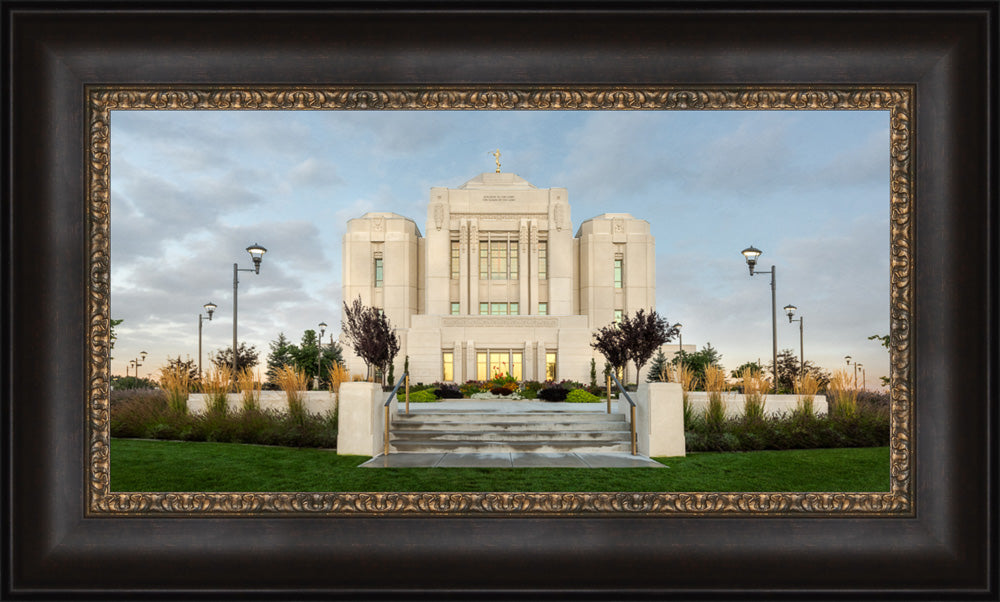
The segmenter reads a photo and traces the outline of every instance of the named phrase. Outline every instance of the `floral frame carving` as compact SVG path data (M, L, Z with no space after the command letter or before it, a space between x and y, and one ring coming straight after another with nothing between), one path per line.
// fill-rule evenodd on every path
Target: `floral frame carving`
M912 227L914 174L913 88L908 86L838 86L832 89L813 86L724 87L635 86L548 87L454 86L362 87L344 86L206 87L96 86L86 87L88 141L86 151L88 256L88 324L87 459L87 514L93 516L201 515L207 516L314 515L345 516L693 516L914 516L913 492L912 307L913 295ZM878 110L890 112L890 308L891 476L889 492L863 493L848 492L594 493L435 493L214 493L110 492L109 332L110 328L110 110L259 110Z

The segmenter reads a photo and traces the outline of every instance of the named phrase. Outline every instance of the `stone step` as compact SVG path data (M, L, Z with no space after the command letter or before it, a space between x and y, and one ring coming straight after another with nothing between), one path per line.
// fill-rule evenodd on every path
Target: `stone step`
M392 421L391 430L422 431L494 431L517 432L545 432L565 430L576 431L629 431L629 425L623 421L567 422L464 422Z
M408 415L402 412L392 418L394 422L411 422L474 423L529 422L536 423L545 421L562 423L585 422L622 422L626 417L622 414L609 414L601 412L564 413L554 412L520 413L484 412L413 412Z
M631 433L627 430L621 431L611 431L589 430L581 431L569 430L547 431L473 431L469 430L461 431L419 430L392 430L390 441L505 441L516 442L539 441L577 441L581 442L602 441L628 441Z
M434 442L412 441L394 441L390 443L390 451L405 453L411 452L432 453L486 453L509 452L534 453L573 453L630 452L632 447L628 442L606 441L583 442L577 441L535 441L513 442L507 441L495 442L469 441L444 441Z

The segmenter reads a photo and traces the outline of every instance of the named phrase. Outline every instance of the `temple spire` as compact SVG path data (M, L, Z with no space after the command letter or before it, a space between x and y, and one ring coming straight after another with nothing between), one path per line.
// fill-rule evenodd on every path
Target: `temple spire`
M498 148L490 154L495 158L496 164L496 173L501 173L501 167L500 158L501 154Z

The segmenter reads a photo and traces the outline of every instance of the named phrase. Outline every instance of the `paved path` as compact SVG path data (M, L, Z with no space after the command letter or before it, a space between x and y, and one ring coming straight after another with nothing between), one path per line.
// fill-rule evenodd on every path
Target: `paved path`
M379 455L360 465L360 467L380 468L385 467L556 467L581 468L618 467L637 467L664 468L665 466L645 456L621 452L617 453L530 453L505 452L501 453L391 453L387 456Z

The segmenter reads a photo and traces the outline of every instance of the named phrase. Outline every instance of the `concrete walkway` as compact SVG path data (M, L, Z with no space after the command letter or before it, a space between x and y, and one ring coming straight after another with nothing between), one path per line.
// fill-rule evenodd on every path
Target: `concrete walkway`
M360 467L380 468L385 467L539 467L589 468L611 467L616 468L632 468L637 467L662 468L666 466L645 456L626 453L505 453L391 453L387 456L379 455L360 465Z
M393 453L377 456L362 464L361 467L565 467L583 468L616 467L641 467L662 468L666 466L645 456L626 453L561 453L541 452L535 453L497 452L491 453ZM607 405L605 401L598 403L572 403L531 400L479 400L464 399L425 403L410 403L410 414L479 411L494 413L528 414L535 413L607 413ZM611 407L613 413L619 412L618 401L613 399ZM405 414L405 403L399 403L399 414Z

